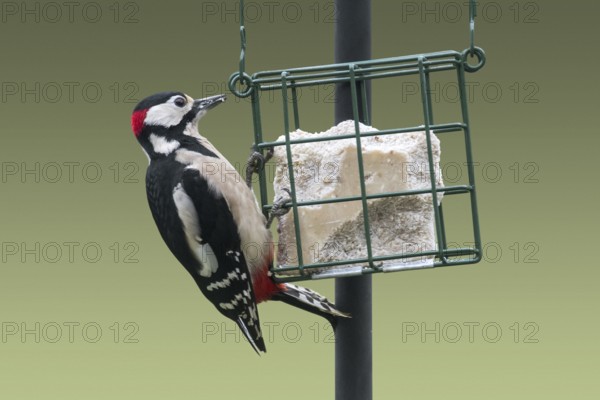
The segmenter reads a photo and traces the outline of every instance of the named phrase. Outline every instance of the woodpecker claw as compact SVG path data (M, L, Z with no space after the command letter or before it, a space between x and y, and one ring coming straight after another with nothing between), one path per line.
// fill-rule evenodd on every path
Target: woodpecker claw
M274 147L268 147L267 150L265 159L265 163L271 160L271 159L274 155Z
M256 151L253 151L250 156L247 162L246 167L246 183L249 188L252 188L252 175L259 172L264 165L265 161L265 157L260 153Z
M265 156L264 157L255 145L252 149L253 150L247 162L246 167L246 183L248 187L252 188L252 175L261 171L269 160L273 157L274 153L274 148L272 147L268 148Z
M287 195L281 194L275 199L271 210L269 216L266 226L268 230L269 229L275 217L279 218L288 213L291 207L286 205L292 201L291 197L291 193L289 189L283 187L282 191L287 193Z

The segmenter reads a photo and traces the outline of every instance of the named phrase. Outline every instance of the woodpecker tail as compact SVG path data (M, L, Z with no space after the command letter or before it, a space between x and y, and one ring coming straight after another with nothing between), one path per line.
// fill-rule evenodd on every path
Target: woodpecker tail
M266 348L259 325L255 325L251 333L249 328L246 324L242 317L238 317L236 321L240 329L258 355L262 352L266 353Z
M282 286L282 290L273 296L272 300L276 300L284 302L288 304L312 313L327 319L331 324L335 328L338 317L350 318L350 314L342 312L336 309L335 305L329 301L323 296L307 288L287 283L283 283Z

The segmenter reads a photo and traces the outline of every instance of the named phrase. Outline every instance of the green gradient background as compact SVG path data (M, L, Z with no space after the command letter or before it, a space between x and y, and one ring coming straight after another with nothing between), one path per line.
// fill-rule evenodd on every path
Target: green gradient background
M159 90L178 89L197 97L208 95L202 82L224 82L235 69L239 53L238 28L233 17L207 16L203 23L202 2L147 2L139 3L138 24L114 24L106 1L102 21L93 25L77 17L73 23L22 23L12 18L0 24L1 82L98 82L104 90L101 100L94 104L83 100L51 102L10 97L1 103L1 163L96 162L102 166L103 178L97 183L87 183L77 174L73 182L40 183L11 176L1 183L1 243L98 242L104 253L99 263L85 262L78 252L71 264L64 255L56 264L10 255L0 266L0 320L4 323L98 323L104 331L99 343L86 343L77 329L73 344L64 337L57 343L11 335L0 343L0 399L159 399L240 398L333 399L334 345L326 340L326 326L309 315L275 304L261 305L262 322L281 324L267 337L269 353L259 359L242 340L237 343L233 334L202 339L203 325L224 322L161 242L147 207L143 179L146 160L128 128L132 104L111 99L110 84L133 82L139 87L138 99ZM477 41L488 53L488 65L469 80L500 83L504 96L494 104L478 95L470 108L477 161L501 164L503 176L497 184L478 176L483 241L501 248L503 256L477 265L374 277L374 398L517 399L598 398L599 318L598 265L592 254L598 237L594 156L600 143L592 118L597 112L597 61L599 3L595 2L539 1L538 24L515 23L508 2L499 2L505 14L496 24L479 19ZM278 11L272 23L266 18L248 25L248 71L332 62L333 24L322 22L328 9L322 2L318 24L309 7L317 2L298 2L304 15L298 23L288 23ZM373 57L380 57L466 47L468 22L422 21L413 15L402 25L402 2L373 1ZM201 131L234 162L241 163L249 152L251 120L248 104L232 99L201 122ZM465 332L457 343L417 335L401 340L405 322L434 324L495 322L504 330L498 343L487 342L478 329L471 344ZM400 112L399 93L384 88L374 94L374 126L393 126ZM533 82L539 87L538 103L514 102L509 85ZM310 127L327 128L332 120L331 104L310 104ZM109 245L136 242L138 263L114 262ZM137 163L136 183L114 183L110 164ZM111 324L137 323L136 343L114 343ZM536 163L538 183L514 182L511 164ZM524 343L524 323L536 323L538 343ZM526 263L524 246L532 242L539 247L535 263ZM333 297L333 281L310 283L311 287ZM510 326L521 323L521 336L516 344ZM522 249L516 260L510 246L516 242ZM409 121L413 105L407 104L403 122ZM217 7L233 7L234 1L216 2ZM274 104L272 118L279 118L279 106ZM295 342L297 325L302 329L302 336ZM291 326L286 337L281 328Z

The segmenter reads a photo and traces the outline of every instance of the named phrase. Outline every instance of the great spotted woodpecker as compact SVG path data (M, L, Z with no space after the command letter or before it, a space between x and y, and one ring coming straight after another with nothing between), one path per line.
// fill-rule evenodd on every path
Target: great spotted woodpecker
M269 270L273 261L274 248L270 231L266 228L266 220L259 207L254 194L231 164L197 129L198 122L209 110L225 101L225 94L196 100L181 92L164 92L147 97L134 108L131 121L133 131L149 160L146 178L147 197L154 220L163 239L173 254L193 278L202 292L223 315L235 321L256 352L266 352L264 340L262 336L257 304L267 300L279 300L324 317L334 324L337 317L348 317L324 297L309 289L285 283L276 283L271 277Z

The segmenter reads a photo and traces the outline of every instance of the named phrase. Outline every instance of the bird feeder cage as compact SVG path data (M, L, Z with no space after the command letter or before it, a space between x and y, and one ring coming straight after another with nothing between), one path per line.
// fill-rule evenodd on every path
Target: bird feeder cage
M273 147L284 147L288 166L291 214L294 219L297 259L295 265L274 265L272 272L276 280L285 282L311 279L335 278L382 272L389 272L478 263L481 258L481 243L475 184L474 162L471 143L471 127L468 114L468 96L464 74L479 70L486 63L483 50L473 45L473 22L475 15L474 0L470 5L471 29L471 46L463 51L445 51L346 63L256 72L250 76L244 72L246 43L242 1L240 5L241 20L242 53L239 70L230 77L229 87L235 96L251 98L255 147L261 152ZM355 196L299 201L297 194L293 157L294 145L314 142L344 140L356 140L358 172L360 180L360 194ZM413 132L424 132L426 136L428 185L425 189L372 193L366 190L362 147L360 142L371 136L404 135ZM303 222L299 217L299 210L303 207L358 201L362 207L362 223L364 227L364 257L313 263L303 260L301 228ZM369 204L371 200L415 195L427 195L430 199L433 213L434 247L386 255L377 254L372 248ZM333 84L350 84L354 125L354 133L339 136L293 139L289 131L301 128L303 115L300 110L297 93L300 88L319 87ZM372 132L359 132L359 121L370 125L365 86L371 81L410 76L418 81L422 111L422 123L415 126L403 126ZM438 185L432 145L432 135L460 135L465 157L461 164L467 168L468 181L463 185ZM431 86L432 77L445 71L451 73L458 91L460 110L456 120L438 121L434 116ZM469 246L456 246L448 235L448 227L444 215L442 196L446 199L450 196L457 196L468 206L470 215ZM275 91L280 92L282 100L283 124L280 131L286 140L266 141L263 132L263 116L261 112L261 99L268 98L262 94ZM273 208L272 200L268 196L268 188L271 184L264 169L259 174L260 205L266 214ZM400 105L389 104L397 111Z

